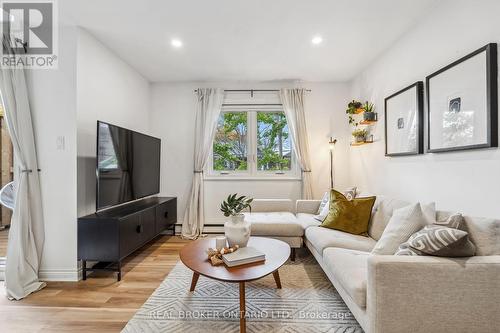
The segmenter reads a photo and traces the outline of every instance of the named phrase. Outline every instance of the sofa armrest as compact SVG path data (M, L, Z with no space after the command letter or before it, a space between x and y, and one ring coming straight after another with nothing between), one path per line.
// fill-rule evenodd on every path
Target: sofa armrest
M468 258L443 258L427 256L371 256L368 260L367 303L367 311L369 315L369 333L414 332L491 332L498 329L498 318L500 318L500 256L479 256Z
M253 212L293 212L293 204L292 200L288 199L254 199L251 205L252 209L250 210Z
M305 213L312 214L316 215L320 205L321 204L321 200L297 200L296 203L296 213Z

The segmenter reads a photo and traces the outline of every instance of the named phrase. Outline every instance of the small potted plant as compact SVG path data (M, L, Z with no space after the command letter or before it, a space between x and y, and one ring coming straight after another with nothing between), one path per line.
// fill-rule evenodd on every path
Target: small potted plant
M366 136L367 138L368 133L366 129L361 129L357 128L352 132L352 136L354 137L356 143L366 142Z
M242 211L248 208L251 210L251 202L254 200L245 196L239 196L235 193L228 196L226 200L221 203L221 210L225 217L231 217L224 225L224 229L227 240L230 247L237 245L244 248L247 244L250 237L250 222L245 221L245 217Z
M349 124L352 125L357 126L358 124L353 116L354 114L358 114L362 112L363 112L362 105L362 103L358 101L353 100L352 102L349 102L346 110L346 114L348 114L349 120Z
M364 111L363 115L363 119L366 121L375 121L376 119L375 107L374 104L367 101L366 101L364 105L363 106Z

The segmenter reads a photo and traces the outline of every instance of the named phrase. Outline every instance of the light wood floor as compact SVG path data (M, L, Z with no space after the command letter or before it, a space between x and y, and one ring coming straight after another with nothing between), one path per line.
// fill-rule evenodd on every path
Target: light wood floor
M116 275L108 272L100 272L90 276L86 281L74 282L49 282L46 288L20 301L10 301L5 298L3 283L0 283L0 333L17 332L119 332L163 280L179 259L179 250L185 245L186 241L174 236L162 236L144 247L129 258L124 264L122 281L116 283Z
M6 229L0 230L0 257L5 257L7 250L8 233L9 229L7 227Z

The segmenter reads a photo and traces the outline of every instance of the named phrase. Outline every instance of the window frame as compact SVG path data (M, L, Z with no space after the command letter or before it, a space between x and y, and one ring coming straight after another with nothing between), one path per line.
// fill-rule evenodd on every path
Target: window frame
M217 171L213 169L213 142L205 170L205 180L301 180L301 173L293 147L293 141L290 136L291 146L291 166L290 170L281 172L276 170L268 171L262 171L257 168L258 163L257 158L257 112L267 112L271 113L284 112L281 105L224 105L221 111L221 113L247 112L247 165L248 167L246 171L237 170L233 171Z

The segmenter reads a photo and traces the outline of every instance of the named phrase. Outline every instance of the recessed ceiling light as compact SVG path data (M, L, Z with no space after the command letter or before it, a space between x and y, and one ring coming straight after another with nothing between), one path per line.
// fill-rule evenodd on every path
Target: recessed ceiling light
M313 43L311 44L317 45L321 44L323 42L323 38L322 37L318 35L319 36L314 36L311 41Z
M175 48L181 48L183 45L182 41L179 39L172 39L171 41L171 45Z

